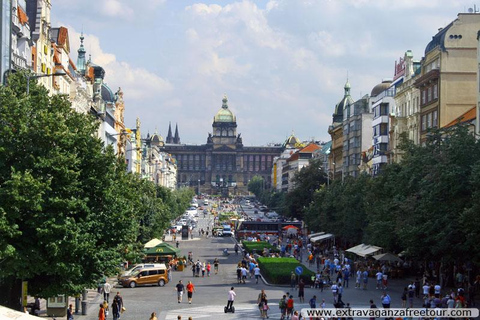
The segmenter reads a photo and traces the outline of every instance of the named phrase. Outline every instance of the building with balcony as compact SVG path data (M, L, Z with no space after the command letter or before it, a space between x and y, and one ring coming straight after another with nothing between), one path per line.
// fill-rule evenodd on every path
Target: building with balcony
M26 8L28 19L30 26L32 46L32 69L34 73L38 75L47 74L51 74L55 72L55 66L53 58L53 52L51 42L51 23L50 19L51 7L51 0L26 0ZM44 77L38 78L38 82L40 83L52 93L56 91L53 87L57 87L60 76L54 76L50 77Z
M478 90L477 75L478 64L477 55L477 33L480 28L480 13L459 13L457 18L439 31L426 46L424 59L422 59L421 74L417 77L414 85L420 92L420 142L424 143L429 129L443 127L467 112L477 104L477 94Z
M142 176L160 186L163 186L172 190L176 188L177 167L174 158L161 150L165 143L162 136L155 132L151 137L148 133L146 138L144 141L144 163Z
M283 145L284 149L280 156L278 156L273 159L272 174L272 186L275 190L279 191L288 192L288 174L283 174L283 169L288 159L297 151L306 146L302 143L292 132L292 135L288 137Z
M332 179L343 179L343 149L344 141L343 128L344 110L350 108L348 107L354 103L354 101L350 95L350 91L351 87L347 79L347 81L344 87L344 96L340 102L335 106L335 110L332 116L332 123L329 127L328 132L330 134L332 143L331 150L329 156L328 167L333 169Z
M343 115L343 145L342 149L343 155L343 172L344 176L348 176L357 177L360 171L359 167L361 163L361 159L362 151L371 146L372 128L372 114L370 111L369 100L369 96L367 95L352 103L350 103L344 106Z
M11 26L12 30L11 43L12 52L11 59L11 69L32 69L32 52L30 42L31 35L29 22L26 12L26 0L12 0L12 9L11 13L12 17L12 22Z
M314 158L315 152L321 149L321 146L313 142L311 142L306 146L295 152L287 159L283 166L282 173L282 182L286 180L287 184L286 191L289 192L296 188L295 187L294 179L296 174L301 171L301 169L309 165L310 164L310 160ZM283 186L282 190L285 191Z
M409 50L405 53L404 58L400 58L398 62L395 62L395 68L394 81L398 81L396 88L396 94L394 98L395 102L395 108L390 116L391 125L390 128L390 138L389 157L391 162L399 163L401 159L403 151L399 148L403 134L409 140L418 145L420 142L419 130L420 120L420 91L414 85L416 79L421 69L420 61L414 61L412 52Z
M206 145L191 145L181 144L177 126L174 140L170 139L171 135L171 127L165 144L162 150L174 157L177 164L177 185L198 188L200 192L211 194L248 194L247 186L249 181L256 175L261 176L266 183L265 188L272 188L272 171L273 159L279 156L284 149L281 144L272 146L244 146L240 134L237 134L237 126L236 117L228 106L228 98L224 96L222 106L213 119L212 132L208 134Z
M389 145L389 133L390 129L389 122L390 113L394 108L395 101L394 103L395 88L392 84L392 80L384 80L372 89L370 97L371 109L373 114L372 125L373 130L372 141L373 150L372 169L372 174L375 175L379 173L381 169L381 167L388 163L387 158L387 153Z

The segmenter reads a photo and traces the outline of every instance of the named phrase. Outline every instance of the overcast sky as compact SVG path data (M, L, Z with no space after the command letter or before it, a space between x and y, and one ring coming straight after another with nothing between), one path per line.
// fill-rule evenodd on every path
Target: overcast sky
M292 131L301 139L330 140L327 130L331 122L335 105L342 99L348 74L353 99L357 100L385 78L392 78L395 61L404 56L405 50L413 50L414 59L421 60L425 47L439 28L443 27L474 5L474 1L436 0L268 0L249 1L125 0L52 0L52 27L67 26L69 31L72 58L76 61L80 31L84 30L86 54L92 54L92 61L106 69L106 81L114 92L121 86L126 103L125 120L127 127L135 127L135 118L140 117L142 134L158 131L165 139L170 120L173 128L177 122L182 143L204 144L212 127L213 117L221 107L223 94L227 94L230 108L237 117L237 132L242 134L244 145L262 145L273 142L283 142Z

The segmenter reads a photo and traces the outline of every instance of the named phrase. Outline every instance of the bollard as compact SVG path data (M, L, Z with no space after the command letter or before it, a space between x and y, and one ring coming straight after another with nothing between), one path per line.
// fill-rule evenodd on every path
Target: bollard
M82 315L87 315L87 301L83 301L81 302L82 310Z
M86 289L85 288L82 294L82 300L86 301L87 299L87 293L88 293Z
M75 298L75 314L78 314L80 311L80 297L78 296L76 297Z

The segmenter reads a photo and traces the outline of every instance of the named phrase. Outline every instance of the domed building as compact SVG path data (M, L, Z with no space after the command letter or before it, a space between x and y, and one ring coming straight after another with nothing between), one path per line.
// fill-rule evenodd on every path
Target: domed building
M194 187L198 193L219 194L226 196L230 194L248 194L247 186L249 181L256 175L261 176L266 182L266 189L272 185L271 176L273 159L281 154L285 147L280 144L273 146L244 146L242 141L241 134L237 134L237 124L236 117L228 105L228 99L226 95L222 98L222 105L213 118L212 133L208 134L206 144L200 145L189 145L181 144L177 126L173 137L170 126L163 150L171 155L176 159L178 172L177 183L179 187L184 186Z

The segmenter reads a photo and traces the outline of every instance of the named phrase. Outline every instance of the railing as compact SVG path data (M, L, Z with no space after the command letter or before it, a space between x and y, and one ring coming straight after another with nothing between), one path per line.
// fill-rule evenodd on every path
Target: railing
M13 54L13 63L16 67L24 69L27 69L27 60L24 58L16 54Z

